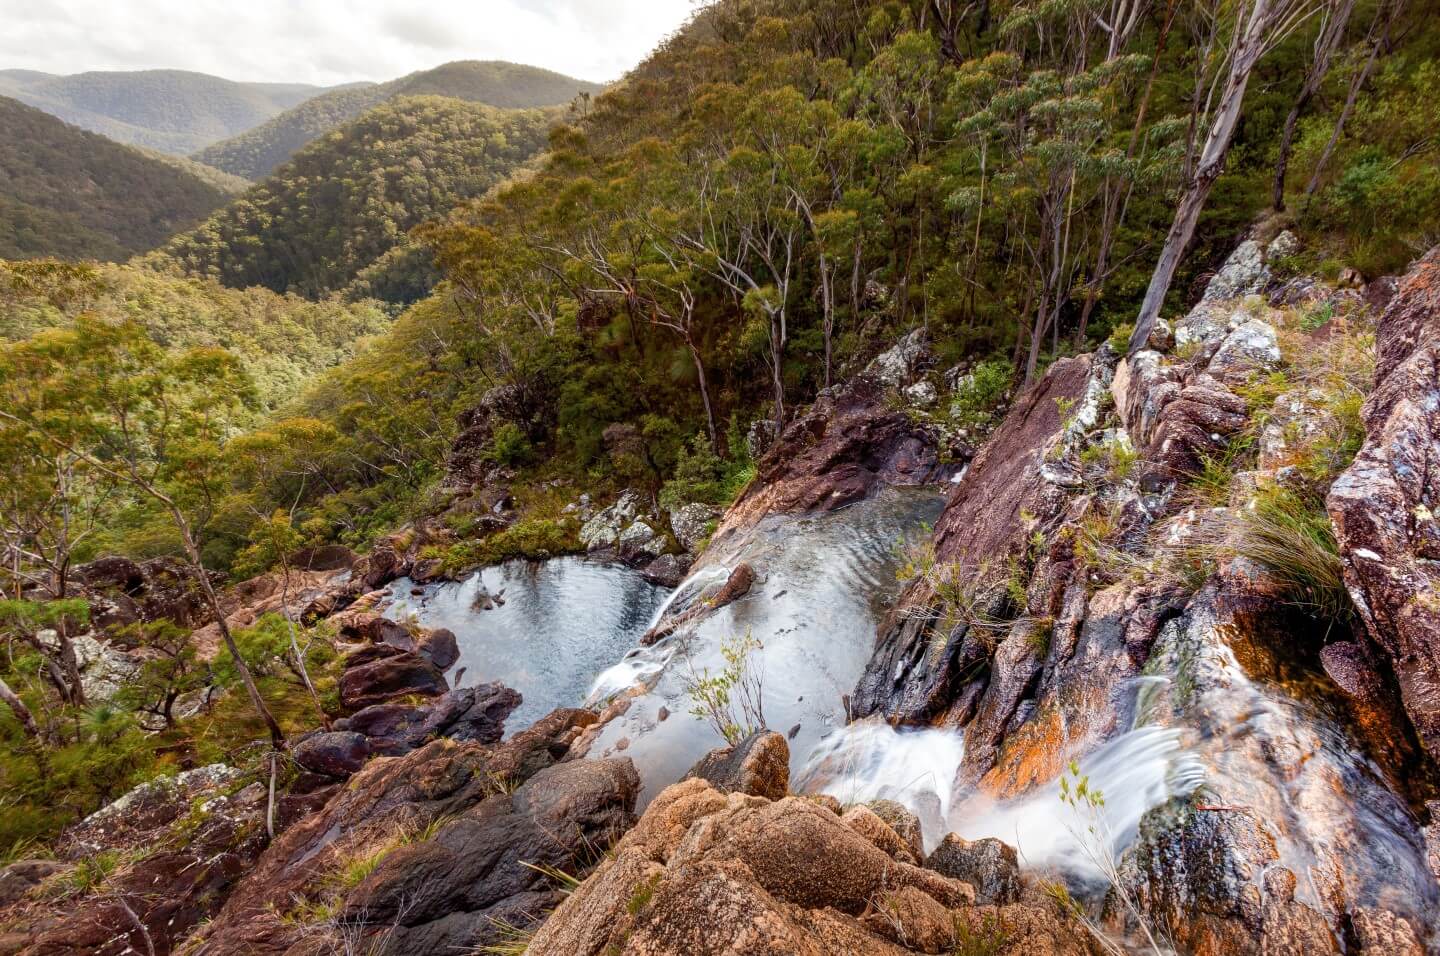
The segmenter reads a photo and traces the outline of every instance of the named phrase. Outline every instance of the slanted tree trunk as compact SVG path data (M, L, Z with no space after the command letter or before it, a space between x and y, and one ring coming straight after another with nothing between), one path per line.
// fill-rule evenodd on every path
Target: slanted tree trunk
M32 713L21 699L1 677L0 680L0 700L6 704L17 719L26 735L38 741L40 736L39 729Z
M1310 12L1304 0L1254 0L1253 5L1239 12L1240 20L1236 29L1236 46L1230 53L1228 73L1223 93L1216 107L1197 160L1177 206L1176 213L1139 312L1129 346L1132 355L1144 347L1159 315L1179 264L1191 240L1208 195L1222 171L1240 116L1246 87L1256 65L1272 44L1282 37Z
M1329 162L1353 111L1359 95L1378 61L1379 54L1388 44L1391 29L1405 6L1406 0L1394 0L1388 3L1382 2L1377 9L1368 32L1369 51L1365 64L1352 79L1345 102L1306 186L1305 193L1307 200L1317 192L1322 174Z
M1333 0L1326 8L1325 18L1315 41L1313 58L1297 96L1286 118L1279 145L1272 189L1272 207L1277 213L1285 210L1284 192L1289 160L1295 134L1302 112L1321 86L1335 54L1343 40L1356 0Z

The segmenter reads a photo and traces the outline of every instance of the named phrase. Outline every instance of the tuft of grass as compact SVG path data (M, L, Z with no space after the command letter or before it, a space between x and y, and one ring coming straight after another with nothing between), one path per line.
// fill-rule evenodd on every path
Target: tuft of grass
M495 942L481 946L477 952L481 956L522 956L528 949L536 933L536 925L529 927L520 927L502 918L488 917L490 923L498 938Z
M1277 486L1264 486L1250 507L1236 510L1230 544L1234 553L1254 561L1282 582L1290 602L1321 620L1348 623L1356 612L1344 581L1344 566L1329 517L1319 496Z
M954 941L949 956L994 956L1005 951L1012 942L1011 934L1000 922L995 914L988 913L973 923L958 915L954 917L952 933Z
M580 877L548 864L536 864L521 860L521 865L551 880L563 894L568 895L581 885L583 881Z

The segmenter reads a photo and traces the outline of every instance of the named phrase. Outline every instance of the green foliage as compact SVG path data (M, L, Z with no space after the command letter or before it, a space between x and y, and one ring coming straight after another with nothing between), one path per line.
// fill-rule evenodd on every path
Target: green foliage
M731 746L766 727L763 711L763 674L754 663L755 652L762 650L764 646L747 631L744 636L728 639L722 643L721 651L724 665L718 673L712 674L707 667L697 673L691 660L683 689L694 702L689 714L705 721Z
M981 438L998 420L1002 404L1014 381L1014 367L1004 360L986 360L978 364L962 381L951 400L950 417L954 424Z
M496 429L489 448L484 452L484 459L502 466L511 467L526 463L533 455L533 447L522 429L514 422L502 422Z
M479 197L543 146L549 117L540 111L505 112L444 97L405 97L373 108L346 126L309 145L265 181L189 233L177 237L149 261L156 266L214 278L231 287L263 286L276 291L318 296L341 289L392 250L407 245L407 231L469 199ZM407 289L409 284L393 276L384 283L386 288Z
M521 519L511 526L484 538L465 540L444 548L432 547L424 552L426 558L439 558L443 573L453 576L477 567L492 565L519 558L540 559L581 550L574 521L532 516Z
M726 463L718 456L704 435L697 433L688 446L680 451L672 478L661 489L659 500L662 507L674 510L692 501L716 505L728 504L730 483L728 479Z
M51 256L120 260L155 247L178 229L187 228L224 203L227 193L192 174L98 135L71 127L51 116L0 95L0 171L0 259L21 259Z
M1252 506L1236 511L1230 547L1234 553L1258 563L1280 581L1289 602L1322 621L1348 626L1356 614L1344 578L1344 564L1322 497L1268 484L1260 490Z
M195 156L199 161L253 181L263 179L310 142L355 119L368 109L402 96L432 95L450 97L507 109L526 109L567 104L579 94L599 93L599 86L538 68L502 62L467 62L451 63L386 83L352 86L325 91L236 136L206 147Z

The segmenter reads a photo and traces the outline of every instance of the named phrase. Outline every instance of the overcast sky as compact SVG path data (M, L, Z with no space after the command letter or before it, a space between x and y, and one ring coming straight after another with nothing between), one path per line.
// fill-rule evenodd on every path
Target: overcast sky
M397 0L0 0L0 68L26 68L54 73L161 68L189 69L238 80L291 81L326 85L357 80L384 80L457 59L505 60L545 67L582 79L604 82L618 78L689 17L693 0L430 0L420 3Z

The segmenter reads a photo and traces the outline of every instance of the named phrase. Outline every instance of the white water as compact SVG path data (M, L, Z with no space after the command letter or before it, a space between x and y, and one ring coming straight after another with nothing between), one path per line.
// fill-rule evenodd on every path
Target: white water
M943 500L932 492L891 490L831 514L771 517L739 537L716 546L657 619L680 614L741 561L749 562L757 575L749 594L684 626L652 646L633 649L596 679L590 701L597 702L637 683L641 689L624 714L610 721L590 751L591 756L625 755L633 759L644 783L640 804L682 777L702 756L724 742L710 726L690 713L694 705L687 686L690 675L723 670L723 645L748 634L761 645L746 661L764 680L764 715L767 726L787 735L795 768L820 738L845 722L844 697L851 692L873 649L877 619L897 591L898 544L938 516Z
M826 793L847 804L885 798L904 804L921 818L927 851L950 831L968 839L996 837L1016 847L1025 866L1058 869L1080 879L1101 879L1106 868L1134 841L1142 815L1170 798L1191 793L1203 782L1203 769L1197 758L1182 746L1179 729L1143 726L1117 737L1078 760L1079 776L1104 798L1103 807L1093 811L1086 803L1073 808L1061 800L1058 780L1047 781L1019 799L998 802L980 793L956 794L953 785L964 753L963 734L949 729L896 729L875 718L840 728L818 744L795 781L796 791Z

